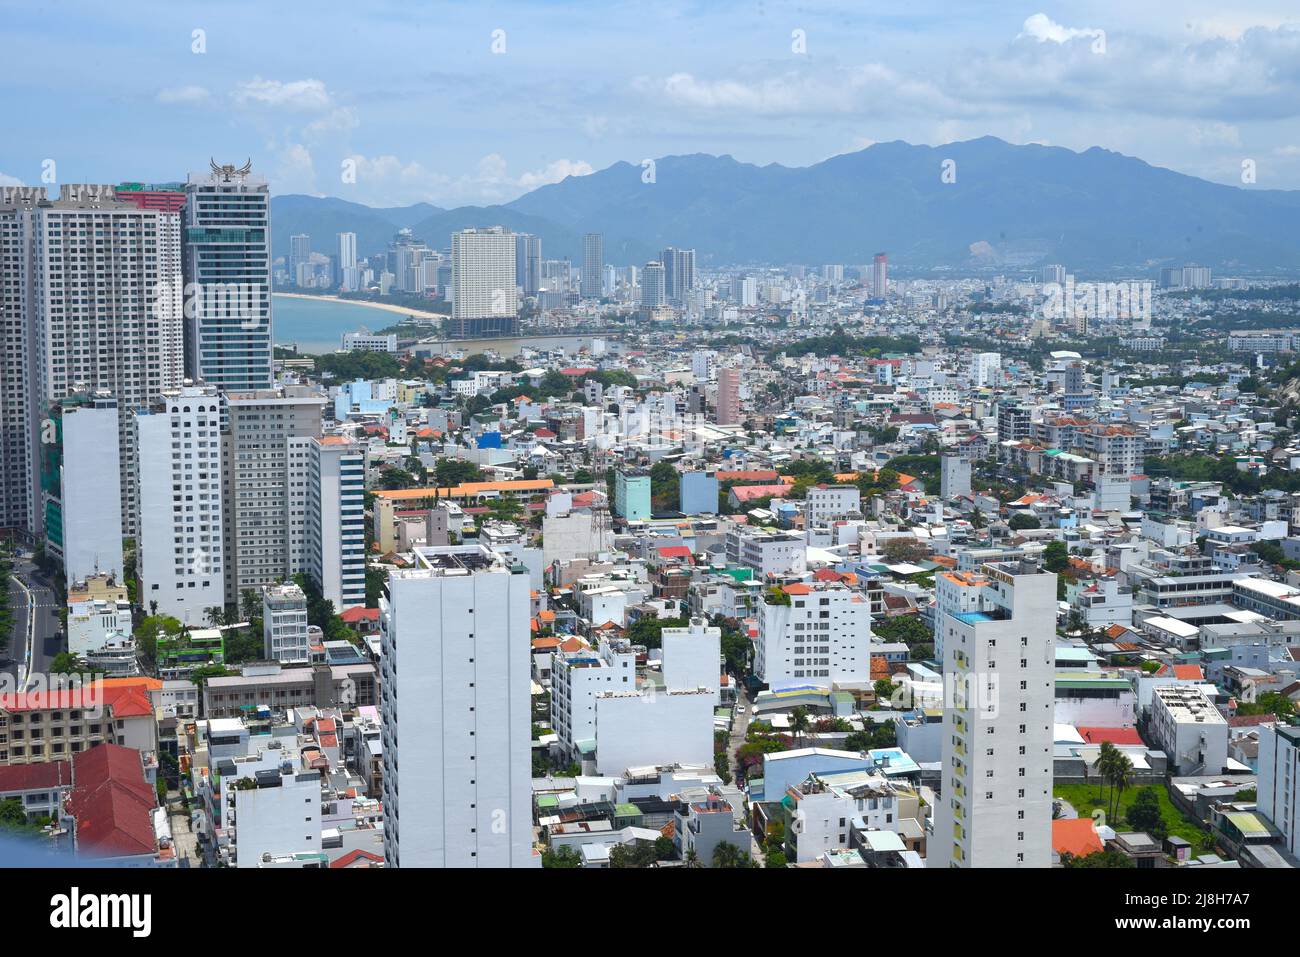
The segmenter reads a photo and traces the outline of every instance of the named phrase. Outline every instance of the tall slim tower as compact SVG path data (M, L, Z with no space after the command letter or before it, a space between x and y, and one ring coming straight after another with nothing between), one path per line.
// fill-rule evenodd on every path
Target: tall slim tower
M873 297L879 299L885 299L888 291L887 260L887 254L882 252L874 255L873 268Z
M184 221L184 264L186 284L194 284L192 299L186 303L186 371L189 377L228 391L272 388L272 324L269 189L266 179L249 174L249 164L239 168L213 165L211 173L191 173L187 182Z
M524 296L536 296L541 288L542 261L541 256L541 238L530 234L515 234L516 248L516 281Z
M342 289L349 291L355 291L359 286L359 274L357 266L357 251L356 234L352 232L342 232L337 235L338 243L338 256L339 284Z
M296 234L290 237L290 251L288 261L289 283L294 286L301 285L299 274L299 266L310 262L311 252L310 236L306 234Z
M740 423L740 371L733 367L719 368L717 375L717 424L722 425L732 425Z
M969 603L955 593L948 606L970 609L939 614L936 627L943 629L943 671L945 686L942 755L942 785L935 817L934 836L928 850L927 867L1051 867L1055 633L1057 576L1028 561L984 565L983 574L947 583L958 589L979 589Z
M529 642L530 579L526 568L507 557L478 545L417 547L414 568L391 572L386 598L381 598L384 847L387 867L526 867L540 862L532 855L531 780L531 716Z
M599 299L602 294L604 263L604 237L602 233L587 233L584 237L584 259L581 280L581 296L585 299Z
M31 308L33 263L31 250L32 218L35 206L46 198L44 187L0 186L0 344L0 464L0 528L30 534L36 532L39 494L35 457L37 396L34 314Z

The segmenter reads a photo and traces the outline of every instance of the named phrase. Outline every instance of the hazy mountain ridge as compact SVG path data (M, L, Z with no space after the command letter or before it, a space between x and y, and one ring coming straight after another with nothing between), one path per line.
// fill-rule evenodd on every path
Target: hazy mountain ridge
M413 233L440 249L455 229L496 224L541 235L544 257L582 260L581 234L596 230L606 234L606 262L641 264L667 245L695 247L703 263L867 263L875 252L886 251L895 266L918 269L1025 268L1044 262L1062 262L1079 271L1130 272L1190 261L1237 271L1300 271L1300 191L1245 189L1213 183L1096 147L1079 153L1058 147L1015 145L987 137L938 147L885 142L806 167L758 166L704 154L663 157L655 162L654 182L644 182L642 165L620 162L597 172L539 188L503 206L436 209L411 224ZM286 195L273 200L273 241L279 255L291 233L308 232L320 251L330 248L335 231L354 230L362 255L384 249L404 210L379 210L339 200Z

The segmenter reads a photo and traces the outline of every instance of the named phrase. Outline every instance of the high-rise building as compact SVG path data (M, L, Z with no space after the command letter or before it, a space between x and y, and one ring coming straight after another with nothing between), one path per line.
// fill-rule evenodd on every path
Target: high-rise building
M347 291L356 291L360 286L360 273L358 269L356 235L352 232L343 232L338 234L338 256L337 261L339 274L338 278L340 287Z
M960 455L944 455L941 459L941 498L947 499L957 496L969 496L972 490L971 481L971 465L970 460Z
M530 604L530 577L523 565L480 545L417 547L412 568L392 572L381 604L384 850L388 867L536 867L532 850Z
M734 303L742 308L751 308L756 306L758 301L758 292L757 281L754 277L735 277L731 283L731 299Z
M665 267L661 262L647 262L641 271L640 283L642 307L649 309L664 305L666 301Z
M536 296L541 288L542 259L540 237L529 234L515 234L516 250L516 281L524 296Z
M290 237L290 251L287 265L290 285L303 285L300 276L302 266L311 262L311 243L309 234L295 234Z
M330 435L310 440L307 497L307 573L325 598L333 603L337 612L366 603L365 560L364 497L365 458L364 448L340 436Z
M741 421L740 387L740 370L734 367L723 367L717 371L717 424L722 425L735 425Z
M44 187L0 186L0 529L9 529L32 535L39 526L40 493L35 456L38 438L36 425L41 407L34 400L37 395L34 312L31 308L33 263L32 250L32 218L35 205L45 199Z
M695 250L667 247L662 252L660 261L664 271L665 295L667 301L676 306L685 306L690 292L696 288L695 261Z
M624 469L618 469L615 474L614 514L629 521L643 521L651 517L651 482L648 472Z
M1060 264L1050 264L1042 267L1041 274L1041 281L1043 285L1054 284L1064 284L1066 276L1066 270L1064 266Z
M581 296L585 299L599 299L602 294L604 263L604 237L602 233L587 233L584 237L584 258L581 279Z
M888 273L887 256L884 252L875 254L873 262L873 274L872 293L874 298L883 299L887 297L888 289Z
M118 403L108 392L66 398L56 403L50 411L48 441L41 442L44 524L47 553L62 562L67 583L82 582L95 575L106 575L121 581L123 573L123 501L120 484L119 445L111 438L120 434Z
M936 628L943 628L943 669L945 692L942 745L942 783L927 864L933 867L1051 867L1052 843L1053 730L1055 698L1055 635L1057 578L1031 562L992 563L955 588L979 590L979 607L937 617Z
M451 320L447 325L449 336L459 338L490 335L516 335L518 328L518 293L516 285L516 241L514 235L502 227L492 227L484 229L466 229L452 234L452 266L454 297Z
M308 386L290 386L281 389L223 393L223 510L225 542L225 604L238 605L245 590L256 589L307 570L307 510L311 442L322 433L322 412L327 400Z
M186 307L186 370L189 377L224 390L267 389L273 386L272 359L273 354L269 186L264 178L251 175L246 168L215 167L211 173L191 173L187 182L184 221L184 264L186 285L192 284L193 299Z
M138 509L137 561L140 603L151 613L171 615L192 626L206 624L206 609L225 605L222 521L220 407L218 392L214 387L187 386L165 394L158 403L135 412L133 420L139 456L140 486Z
M26 517L25 530L40 535L43 527L35 452L44 429L43 416L59 399L85 392L106 392L124 409L142 406L183 382L183 357L179 218L173 214L118 201L112 185L64 184L57 200L45 201L44 191L6 187L0 197L0 241L3 245L3 315L5 339L0 407L5 512ZM136 471L128 419L118 432L123 534L134 534ZM25 438L17 433L24 420L29 431Z

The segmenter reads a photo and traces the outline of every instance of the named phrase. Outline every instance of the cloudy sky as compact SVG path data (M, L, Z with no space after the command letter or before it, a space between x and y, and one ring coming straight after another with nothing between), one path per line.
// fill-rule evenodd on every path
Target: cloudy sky
M804 165L885 140L938 144L985 135L1083 149L1098 145L1211 180L1240 184L1243 160L1253 160L1258 188L1300 188L1300 18L1295 0L1029 3L942 0L730 3L725 0L396 2L296 4L259 0L106 3L63 0L54 7L1 0L0 99L7 111L0 146L0 183L38 183L49 159L57 181L176 180L208 163L253 161L278 193L307 192L380 205L427 201L446 206L507 201L536 186L626 160L693 152L727 153L747 162ZM343 182L343 163L352 159L357 181Z

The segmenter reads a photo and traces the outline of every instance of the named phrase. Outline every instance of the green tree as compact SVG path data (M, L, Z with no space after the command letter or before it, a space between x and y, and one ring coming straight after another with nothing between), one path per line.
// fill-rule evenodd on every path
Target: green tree
M1059 573L1069 566L1068 548L1063 541L1052 541L1046 547L1043 553L1043 562L1045 570L1054 573Z
M1154 787L1149 786L1140 788L1126 814L1129 825L1139 831L1145 832L1157 840L1161 841L1168 836L1168 830L1162 814L1158 795Z

